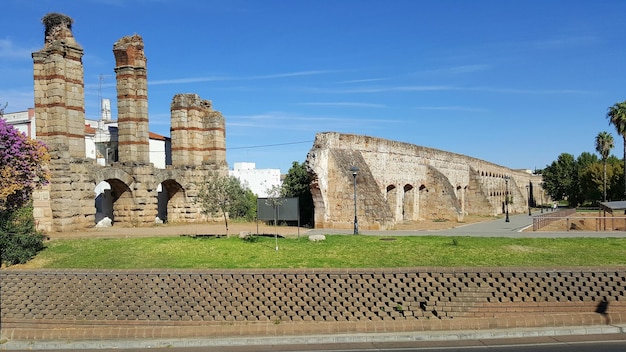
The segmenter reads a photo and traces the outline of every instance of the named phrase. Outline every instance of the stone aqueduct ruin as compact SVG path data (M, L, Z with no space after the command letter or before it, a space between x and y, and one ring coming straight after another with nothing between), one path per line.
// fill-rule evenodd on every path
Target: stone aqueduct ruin
M119 224L138 226L153 224L158 213L166 212L168 221L183 222L207 220L194 202L201 184L210 172L227 174L224 116L212 109L210 102L194 94L179 94L174 97L171 106L172 165L165 169L156 169L149 161L149 133L147 83L147 65L142 38L137 35L124 37L113 45L116 67L118 122L118 161L107 167L98 166L94 160L85 157L85 118L84 103L83 50L73 37L71 30L72 18L59 14L50 14L43 18L46 26L44 48L32 54L34 62L34 88L37 137L48 145L51 156L51 182L46 188L34 193L34 213L40 229L46 231L70 231L94 226L96 210L94 195L95 186L105 180L112 188L114 221ZM166 202L159 202L159 184L165 190Z
M164 169L155 168L149 161L149 132L147 82L147 61L144 54L142 38L138 35L123 37L113 45L116 67L118 123L118 161L109 166L98 166L94 160L85 157L85 130L83 50L74 38L71 29L72 19L62 14L50 14L45 17L45 44L43 49L33 53L35 106L37 137L48 145L51 156L51 182L47 187L34 193L34 214L41 231L71 231L95 226L94 187L104 180L111 185L113 200L112 213L115 223L127 226L146 226L154 223L156 215L166 213L169 222L195 222L208 220L195 203L201 185L210 173L227 174L225 139L225 122L221 113L212 109L211 102L193 94L177 94L171 104L171 164ZM458 154L370 137L332 133L319 133L307 158L307 165L315 181L311 186L314 199L316 227L352 228L354 214L352 165L360 169L356 182L358 195L357 212L361 229L387 229L399 222L428 219L460 219L467 214L494 215L504 213L505 177L509 177L510 212L525 212L529 199L533 204L539 193L540 177ZM158 192L159 184L165 192Z
M390 229L400 222L423 220L447 220L462 221L464 215L470 214L490 216L505 213L505 196L509 194L509 213L521 213L528 211L529 201L531 206L541 205L541 177L525 171L514 170L481 160L449 152L404 143L366 136L330 132L317 134L312 148L307 157L307 165L314 179L311 186L315 209L315 227L352 228L354 219L353 174L350 167L355 166L359 169L356 179L357 215L360 229Z

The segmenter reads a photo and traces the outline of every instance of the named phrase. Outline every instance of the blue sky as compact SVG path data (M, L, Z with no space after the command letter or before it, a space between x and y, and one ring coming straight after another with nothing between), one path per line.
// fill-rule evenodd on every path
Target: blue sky
M563 153L594 152L594 138L600 131L609 131L615 138L614 154L621 158L623 143L606 118L607 107L626 99L626 46L623 42L626 1L620 0L471 0L148 0L3 0L0 27L0 101L8 102L7 112L21 111L33 106L33 77L31 53L43 47L44 29L40 19L48 12L61 12L74 19L73 34L84 50L86 118L98 118L99 94L111 99L116 117L113 43L125 35L142 35L148 62L150 131L169 136L171 100L176 93L198 93L226 117L227 157L231 169L234 162L256 162L258 168L279 168L285 173L294 161L303 162L317 132L333 131L380 137L467 155L512 168L543 168Z

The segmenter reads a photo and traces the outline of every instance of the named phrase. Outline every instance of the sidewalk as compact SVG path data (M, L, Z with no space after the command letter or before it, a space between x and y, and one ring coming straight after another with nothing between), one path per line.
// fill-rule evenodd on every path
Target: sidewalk
M359 235L382 236L465 236L488 237L531 238L564 238L587 237L618 237L622 238L626 237L626 231L606 231L602 232L590 231L556 231L552 232L544 231L523 231L533 226L533 217L526 214L509 215L509 222L506 222L504 218L474 223L463 225L453 228L441 230L360 230ZM307 231L307 235L312 234L353 234L353 230L349 229L314 229ZM531 215L539 215L538 211Z
M543 343L563 341L585 341L585 335L589 340L614 341L626 341L626 325L594 325L590 326L580 326L545 328L527 328L443 331L427 331L400 333L302 335L298 336L270 337L229 337L223 338L117 339L72 341L62 340L9 341L0 345L0 350L50 350L69 349L78 350L101 349L134 349L192 347L206 347L205 351L224 351L230 348L237 351L244 351L243 346L249 351L268 351L281 350L289 346L306 346L320 350L328 349L328 345L341 344L341 347L355 349L369 347L374 343L378 348L382 344L388 344L392 346L408 348L440 346L459 346L459 341L494 341L499 340L511 343L520 343L516 339L532 339Z

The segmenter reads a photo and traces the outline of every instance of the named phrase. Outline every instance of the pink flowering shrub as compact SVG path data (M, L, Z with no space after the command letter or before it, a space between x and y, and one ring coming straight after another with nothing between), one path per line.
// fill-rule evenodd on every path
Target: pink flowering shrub
M5 120L0 119L0 211L7 210L14 210L28 203L31 198L32 191L48 182L50 177L47 165L50 159L47 148L42 142L30 139L18 130L7 124Z
M7 124L5 120L0 119L0 266L24 263L33 257L44 248L44 235L36 230L31 199L33 190L46 184L50 177L47 165L50 159L46 146L42 143L31 139L11 126ZM0 118L4 110L0 107Z

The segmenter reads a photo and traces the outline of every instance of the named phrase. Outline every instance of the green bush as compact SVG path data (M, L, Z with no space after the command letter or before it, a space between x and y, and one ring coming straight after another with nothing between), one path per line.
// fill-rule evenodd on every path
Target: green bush
M36 255L40 251L44 249L44 235L36 231L35 222L33 216L33 210L32 206L26 206L14 211L0 211L0 264L11 265L25 263Z

